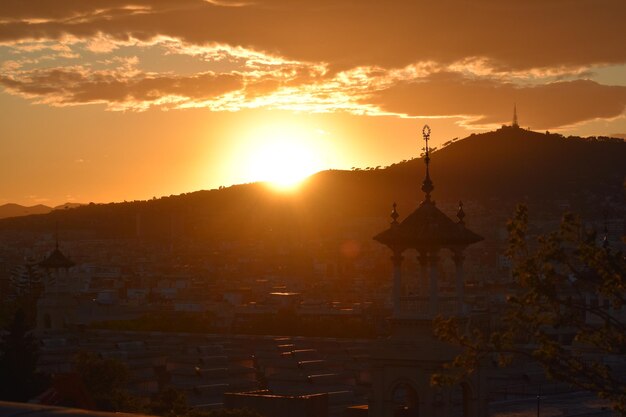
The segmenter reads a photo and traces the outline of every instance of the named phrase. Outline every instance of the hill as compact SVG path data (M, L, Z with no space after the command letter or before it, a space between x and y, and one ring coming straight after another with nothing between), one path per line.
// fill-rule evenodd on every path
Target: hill
M13 217L17 217L41 214L46 214L51 212L54 210L59 210L79 207L83 204L77 203L66 203L55 207L51 207L44 205L24 206L12 203L9 203L4 205L0 206L0 219Z
M4 218L22 216L26 216L36 214L44 214L48 213L53 210L52 208L44 205L37 205L28 207L12 203L8 203L0 206L0 219Z
M420 157L381 169L349 171L331 170L318 173L309 178L297 193L287 194L277 193L260 183L239 185L218 190L200 191L148 201L88 205L41 215L0 220L0 230L51 230L57 220L61 228L87 231L96 237L130 237L138 235L149 238L165 238L182 235L206 239L252 239L261 237L273 239L325 238L339 235L347 224L358 218L386 218L393 202L398 201L401 218L413 209L422 196L420 189L425 167ZM599 213L608 200L613 206L624 207L624 180L626 176L626 143L622 139L565 137L555 134L546 134L508 127L496 131L474 135L454 142L431 155L431 174L435 187L433 196L439 203L475 200L490 210L513 205L521 201L544 210L562 210L560 202L567 201L575 211Z

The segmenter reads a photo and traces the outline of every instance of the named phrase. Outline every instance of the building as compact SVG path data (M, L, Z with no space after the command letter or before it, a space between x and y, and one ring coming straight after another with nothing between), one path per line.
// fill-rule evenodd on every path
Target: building
M456 355L456 348L433 337L433 320L439 315L454 317L461 322L468 320L468 311L464 298L464 275L463 271L464 251L468 246L484 239L465 226L463 206L460 202L456 222L451 219L438 209L431 196L434 186L429 174L430 155L428 145L430 127L424 126L426 175L421 188L424 193L424 198L417 208L402 221L398 223L399 216L394 203L391 215L392 220L389 228L373 238L391 249L393 266L393 295L392 333L389 338L380 342L372 354L372 395L369 407L369 415L379 417L411 416L415 417L420 415L450 417L486 415L486 400L480 373L456 387L433 387L430 383L432 374L442 369L442 365L452 360ZM419 265L418 283L415 293L408 294L403 291L402 265L404 253L415 252ZM445 291L439 280L438 272L444 249L451 255L455 266L455 281L453 291Z
M54 250L37 265L44 270L44 286L42 294L37 303L37 330L41 331L58 330L66 327L70 318L74 317L78 302L73 294L75 289L70 272L70 268L74 267L74 262L64 255L59 248L58 239L57 238Z

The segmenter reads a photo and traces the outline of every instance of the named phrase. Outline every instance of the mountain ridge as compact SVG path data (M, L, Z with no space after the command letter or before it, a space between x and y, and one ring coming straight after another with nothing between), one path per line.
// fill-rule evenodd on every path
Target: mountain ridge
M54 210L66 209L79 207L84 204L76 203L68 203L70 202L53 207L41 204L30 206L26 206L15 203L7 203L0 206L0 219L12 217L16 217L49 213Z
M423 158L413 158L381 169L361 170L328 170L312 175L301 186L299 191L289 194L272 191L261 183L241 184L217 190L198 191L152 200L120 203L94 204L37 215L0 220L0 229L50 230L56 220L62 228L88 230L98 237L131 237L141 235L147 237L166 238L176 234L212 239L238 239L274 235L305 236L313 238L333 235L352 219L366 217L383 218L388 215L393 202L397 202L401 217L410 213L422 198L421 185L424 175ZM449 205L462 200L480 201L484 206L513 205L517 202L533 202L540 207L557 207L563 200L581 211L598 209L594 205L609 201L623 208L626 171L626 143L622 139L565 137L557 134L541 133L508 126L495 131L474 135L455 141L431 154L430 172L434 185L433 198Z

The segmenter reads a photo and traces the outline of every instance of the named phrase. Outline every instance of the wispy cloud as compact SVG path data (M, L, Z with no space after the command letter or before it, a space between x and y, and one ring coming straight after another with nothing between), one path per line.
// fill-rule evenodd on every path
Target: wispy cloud
M457 73L437 73L421 81L398 83L389 88L376 92L368 99L368 103L373 103L383 109L393 113L404 113L410 116L437 116L454 114L472 116L466 123L476 127L491 127L509 120L513 103L516 103L523 117L521 121L523 125L538 129L561 127L597 118L613 118L623 114L626 104L626 87L618 86L606 86L587 80L561 81L538 85L524 86L491 79L473 79L464 77Z

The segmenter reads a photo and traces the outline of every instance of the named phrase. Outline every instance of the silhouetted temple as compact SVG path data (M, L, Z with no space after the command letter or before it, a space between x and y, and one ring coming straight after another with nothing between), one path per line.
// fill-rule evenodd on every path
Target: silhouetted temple
M464 221L465 213L460 202L456 222L437 208L431 196L434 189L429 170L430 154L428 143L431 128L424 126L426 175L421 188L425 195L419 206L402 221L398 222L399 216L394 203L391 215L392 220L389 228L373 238L391 249L393 266L392 317L392 336L381 343L373 360L373 396L370 406L370 416L416 416L421 415L456 416L480 416L484 414L486 400L480 392L479 375L455 387L438 388L430 386L430 378L444 363L454 359L456 348L434 338L432 334L433 319L440 315L465 320L468 314L464 301L464 251L469 245L481 241L482 237L467 228ZM419 265L419 284L417 294L405 293L402 272L404 253L411 250L416 252ZM440 285L438 274L442 253L447 248L455 265L455 290L453 294L444 293Z
M77 301L73 292L75 284L72 280L68 270L75 265L59 248L58 237L57 235L54 249L37 265L45 271L44 284L44 289L42 295L38 301L37 310L37 329L41 331L56 330L65 328L70 318L75 317Z
M58 241L57 242L55 248L49 255L37 264L39 266L44 269L48 271L54 270L55 271L63 269L68 269L76 265L62 253L59 248Z

